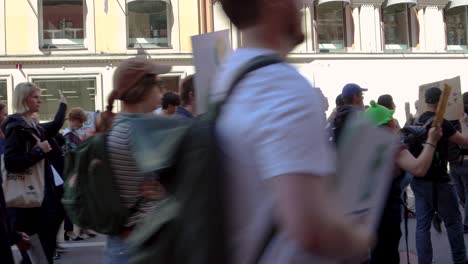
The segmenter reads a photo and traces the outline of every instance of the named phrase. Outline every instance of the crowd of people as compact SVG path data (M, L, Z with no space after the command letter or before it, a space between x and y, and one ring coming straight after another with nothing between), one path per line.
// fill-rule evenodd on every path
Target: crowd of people
M216 136L227 179L226 206L228 213L229 254L232 263L250 263L259 240L273 221L278 228L259 257L259 263L400 263L399 245L401 237L402 201L407 175L413 177L411 185L415 198L417 256L420 264L431 264L433 259L430 231L433 220L439 217L446 227L454 264L468 263L464 235L468 230L468 209L463 222L459 203L468 208L468 172L462 150L453 159L450 146L468 147L467 117L455 122L444 120L440 126L431 128L419 152L415 154L403 144L399 144L394 163L393 179L378 229L373 233L365 223L357 223L343 216L336 201L327 193L327 179L336 173L335 152L350 116L360 112L377 127L399 134L401 126L393 116L396 108L391 95L383 95L365 107L364 94L367 90L354 83L346 84L336 99L336 107L327 119L323 93L314 87L293 67L286 63L286 55L305 39L301 27L299 0L220 0L222 7L234 25L242 31L244 46L228 55L216 73L211 92L211 102L225 101L216 124ZM197 118L193 75L183 79L179 93L166 91L160 75L170 72L171 67L155 63L147 58L137 57L123 61L114 72L114 87L108 98L106 110L96 118L95 130L84 134L79 130L88 119L84 109L74 108L67 112L67 100L62 94L54 120L40 123L38 115L41 105L41 89L33 83L22 83L15 86L13 104L15 113L7 116L5 105L0 105L0 147L4 168L1 173L22 173L39 166L44 182L44 197L40 206L30 208L8 207L0 187L0 263L14 263L10 246L17 245L25 263L32 263L27 253L31 236L37 234L48 262L52 263L57 254L57 237L60 226L64 222L64 240L77 241L96 234L84 228L77 234L61 203L63 184L57 177L63 174L66 153L76 149L96 133L106 133L110 167L122 204L131 212L118 235L108 235L104 263L115 264L128 263L128 238L134 230L149 214L158 210L158 205L172 195L166 185L151 173L141 171L134 157L134 129L130 124L133 119L153 115L157 118L175 118L189 122ZM417 114L405 125L428 124L433 120L442 91L434 86L425 93L426 112ZM259 57L277 57L279 62L266 65L249 73L231 89L230 85L243 66ZM112 113L116 99L121 102L120 113ZM463 100L468 106L468 93ZM64 130L65 119L69 123Z

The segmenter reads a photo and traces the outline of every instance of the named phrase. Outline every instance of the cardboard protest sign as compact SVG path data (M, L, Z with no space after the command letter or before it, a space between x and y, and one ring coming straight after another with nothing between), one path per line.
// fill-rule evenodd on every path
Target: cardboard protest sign
M29 250L28 248L27 254L32 264L48 264L48 262L42 247L41 243L37 234L36 234L29 237L31 246Z
M464 111L463 101L461 89L461 81L459 76L451 79L442 80L437 82L422 85L419 87L419 91L418 112L423 113L427 110L427 106L425 103L425 91L432 87L437 87L443 90L446 84L452 87L444 117L447 120L458 120L463 117Z
M334 195L344 208L345 214L358 219L365 218L365 221L374 232L379 222L385 203L391 182L394 165L394 158L398 140L396 136L385 129L376 127L372 124L364 116L357 114L347 124L338 145L337 156L337 172L333 184Z
M212 82L218 67L228 53L229 54L232 50L229 35L229 30L224 30L206 34L194 36L192 38L192 44L195 69L196 69L195 80L197 111L197 115L206 112L209 100Z

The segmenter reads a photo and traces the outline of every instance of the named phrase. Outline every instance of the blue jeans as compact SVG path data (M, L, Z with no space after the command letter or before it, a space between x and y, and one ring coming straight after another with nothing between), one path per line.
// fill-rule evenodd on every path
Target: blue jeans
M128 246L125 240L118 236L108 236L107 241L107 245L105 255L105 264L127 264L128 262Z
M434 188L435 188L437 207L437 211L445 224L452 253L453 262L457 264L466 262L466 250L464 240L463 224L458 205L458 201L455 188L452 182L444 183L434 183L429 181L415 180L410 184L415 195L416 217L417 221L416 232L416 245L419 264L432 264L433 252L430 232L432 220L434 216L436 208L434 206Z

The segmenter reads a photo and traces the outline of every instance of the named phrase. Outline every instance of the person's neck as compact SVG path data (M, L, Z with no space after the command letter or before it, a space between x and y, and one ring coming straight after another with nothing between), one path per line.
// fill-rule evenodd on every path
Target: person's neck
M265 29L261 27L251 27L253 28L244 29L242 32L243 39L243 43L242 47L245 48L269 49L278 53L284 59L293 48L287 47L278 35L272 34Z
M23 116L27 119L28 119L32 120L33 118L34 113L28 111L28 112L23 113Z
M122 104L122 110L121 112L132 114L144 114L152 112L150 111L152 110L148 110L146 106L143 104L124 104L126 103Z
M427 111L432 112L436 112L437 108L437 106L435 105L427 105Z

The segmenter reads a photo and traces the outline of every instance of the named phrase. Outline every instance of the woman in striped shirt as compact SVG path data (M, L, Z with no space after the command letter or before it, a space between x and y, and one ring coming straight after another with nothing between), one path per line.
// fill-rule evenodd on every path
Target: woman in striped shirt
M102 114L101 126L98 131L108 131L107 146L111 166L117 189L119 191L122 203L129 209L131 213L120 235L108 237L105 264L114 264L127 263L127 247L125 239L128 237L135 225L157 206L161 199L165 196L163 188L151 173L143 173L138 169L134 156L133 130L129 123L134 118L139 118L147 114L151 115L152 111L158 107L161 101L161 90L162 84L158 75L168 73L172 67L155 64L144 58L132 58L122 62L114 74L114 88L109 97L107 111ZM120 100L122 104L121 112L115 115L111 112L115 100Z

